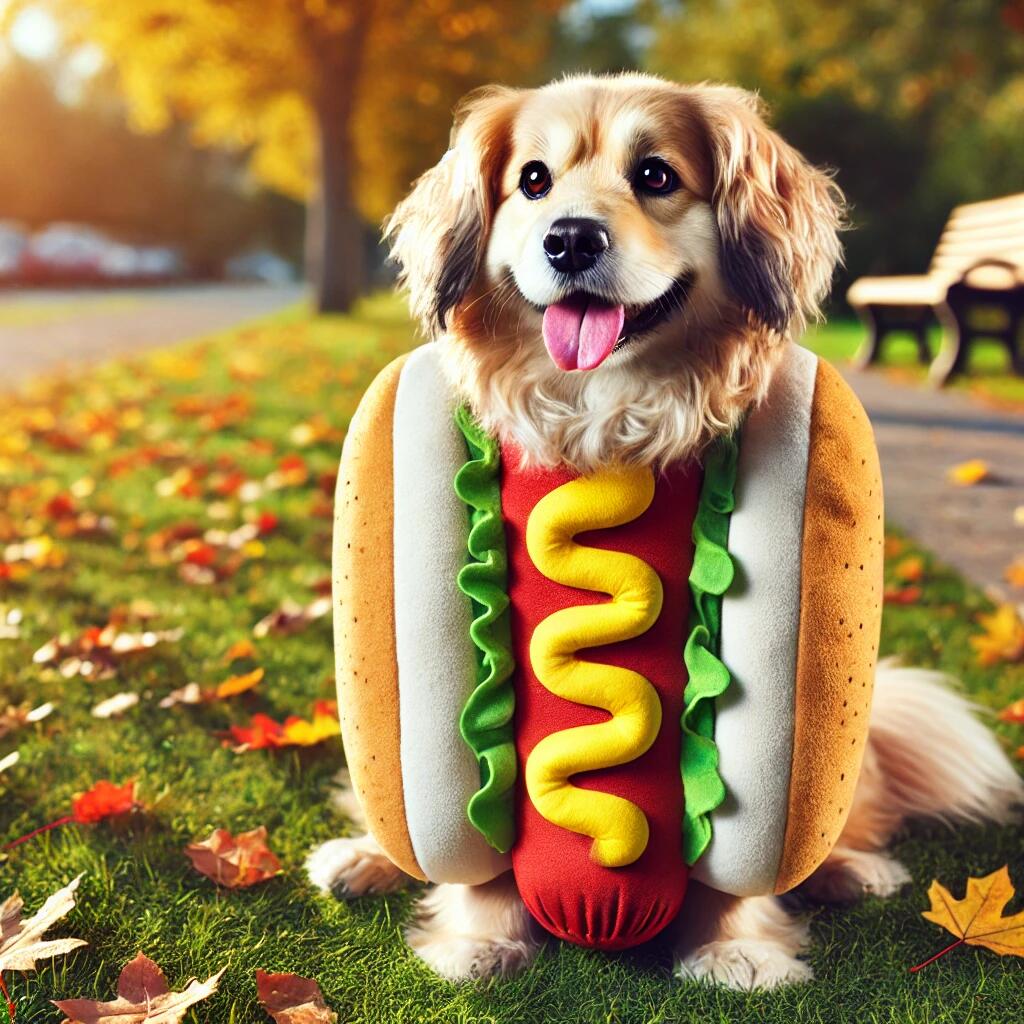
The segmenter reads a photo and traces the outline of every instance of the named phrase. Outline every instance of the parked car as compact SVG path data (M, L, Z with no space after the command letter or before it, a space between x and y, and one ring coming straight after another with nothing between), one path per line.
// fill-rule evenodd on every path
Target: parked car
M187 270L185 260L178 250L165 246L137 246L113 240L98 230L85 226L66 223L56 223L30 235L16 225L0 224L0 280L31 284L146 283L182 278Z
M291 263L269 250L263 249L243 253L229 260L225 266L225 275L229 280L261 282L271 284L286 284L294 282L297 276L295 267Z
M0 221L0 282L15 280L19 275L24 254L28 244L28 233L22 226L10 221Z

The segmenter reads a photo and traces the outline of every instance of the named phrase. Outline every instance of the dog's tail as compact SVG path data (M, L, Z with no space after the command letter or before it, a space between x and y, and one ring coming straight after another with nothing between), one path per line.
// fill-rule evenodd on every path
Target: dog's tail
M1005 754L995 734L980 719L986 712L963 696L954 679L934 671L902 667L892 659L884 659L878 667L863 778L858 794L880 812L873 815L866 806L859 808L863 822L872 834L877 830L891 834L907 818L931 818L947 822L1009 822L1015 818L1018 805L1024 803L1024 782ZM864 836L872 846L883 835Z

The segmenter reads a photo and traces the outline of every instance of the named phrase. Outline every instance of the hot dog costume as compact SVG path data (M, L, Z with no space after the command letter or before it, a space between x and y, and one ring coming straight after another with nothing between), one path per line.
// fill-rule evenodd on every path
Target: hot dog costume
M438 882L482 883L511 868L532 916L553 934L577 943L615 950L651 939L681 911L688 877L739 896L785 892L803 881L828 855L849 813L866 737L881 615L883 526L880 470L870 426L861 406L834 368L790 344L776 370L766 402L750 414L736 436L719 440L702 458L660 471L614 466L584 478L566 469L521 469L516 449L499 446L458 402L442 374L436 347L424 346L386 367L366 393L348 431L338 477L334 563L336 659L341 725L352 780L372 831L390 858L408 874Z

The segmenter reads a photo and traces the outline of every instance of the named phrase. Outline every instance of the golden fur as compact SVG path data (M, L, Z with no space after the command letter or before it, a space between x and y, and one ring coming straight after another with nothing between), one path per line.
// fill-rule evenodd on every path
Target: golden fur
M611 78L574 77L537 90L485 89L472 94L458 109L450 150L401 203L386 228L414 314L442 348L448 374L488 429L521 445L526 462L568 464L584 471L615 462L658 464L698 453L714 435L734 428L746 410L764 396L776 353L818 313L840 253L841 196L833 183L765 125L756 98L726 86L680 86L632 73ZM833 853L803 888L822 901L891 894L910 878L902 864L882 853L896 831L914 816L956 821L1007 820L1022 797L1022 782L972 708L940 677L883 663L879 667L864 767L846 826ZM541 343L540 308L563 297L539 255L544 226L563 216L598 216L610 229L606 273L587 284L605 299L632 308L652 301L682 277L690 283L685 302L673 315L587 373L557 370ZM673 944L676 976L747 990L809 980L811 967L797 958L808 942L808 927L773 897L736 898L693 884ZM439 974L457 980L510 973L531 961L540 941L508 874L485 886L438 885L424 897L408 937L413 950ZM390 890L405 880L370 835L324 843L306 861L309 878L324 891L339 887L348 895ZM683 187L666 197L642 198L630 188L625 171L639 152L669 160ZM516 188L521 166L541 158L553 170L554 186L542 202L530 202ZM341 808L357 823L365 824L346 789Z
M591 470L610 461L661 464L695 454L716 434L733 429L748 408L763 397L775 358L786 338L799 334L808 318L817 317L840 253L841 196L834 184L765 125L753 95L725 86L679 86L648 76L631 74L611 78L573 77L535 91L490 88L473 93L458 107L450 152L419 180L385 227L413 312L442 347L449 374L487 428L522 447L526 461ZM541 344L539 308L560 298L540 253L540 237L554 219L563 216L596 216L608 225L613 242L603 290L628 309L653 301L683 274L693 278L687 301L679 313L590 373L565 373L555 368ZM683 186L670 196L647 199L635 195L626 177L632 160L655 153L676 168ZM543 202L530 202L516 188L521 166L540 158L554 171L555 186Z

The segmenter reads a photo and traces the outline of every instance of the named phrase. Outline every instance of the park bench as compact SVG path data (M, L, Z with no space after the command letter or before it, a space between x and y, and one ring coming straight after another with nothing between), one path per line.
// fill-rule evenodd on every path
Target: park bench
M1007 346L1013 371L1024 376L1024 343L1019 336L1024 314L1024 192L1013 196L956 207L950 216L925 276L863 277L851 286L846 297L867 327L869 333L856 359L861 367L879 360L883 338L895 331L909 331L915 338L921 363L928 363L931 358L926 332L934 317L944 327L944 345L932 364L929 376L939 385L967 368L971 343L978 337L996 338Z

